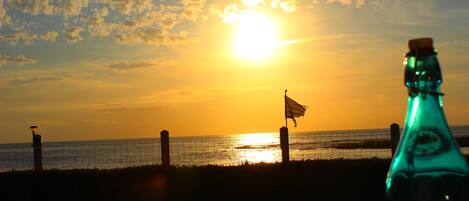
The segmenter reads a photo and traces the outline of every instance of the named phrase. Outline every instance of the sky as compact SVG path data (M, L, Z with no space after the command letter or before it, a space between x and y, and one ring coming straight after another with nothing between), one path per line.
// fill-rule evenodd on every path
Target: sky
M29 127L36 124L45 141L80 140L157 137L162 129L170 130L170 135L213 135L278 131L284 124L284 90L288 89L288 96L308 107L305 116L297 119L298 128L289 120L290 132L325 130L384 128L395 122L402 125L406 114L407 93L403 83L403 59L409 39L426 36L434 38L443 73L444 109L450 125L469 125L469 1L465 0L249 0L233 1L187 0L176 1L166 0L0 0L0 143L29 142L31 137Z

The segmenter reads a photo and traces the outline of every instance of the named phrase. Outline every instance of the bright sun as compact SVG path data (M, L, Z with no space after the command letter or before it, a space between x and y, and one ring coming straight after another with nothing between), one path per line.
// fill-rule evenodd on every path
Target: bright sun
M270 56L275 48L278 46L277 33L276 27L272 20L271 21L268 17L261 13L255 12L248 12L240 14L238 24L235 35L234 43L233 45L236 56L247 59L252 60L259 60L264 59Z

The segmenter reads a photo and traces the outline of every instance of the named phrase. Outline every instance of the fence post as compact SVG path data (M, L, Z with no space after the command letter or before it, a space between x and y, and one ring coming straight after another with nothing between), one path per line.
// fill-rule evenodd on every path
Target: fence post
M391 136L392 150L392 157L394 157L395 152L399 142L400 138L400 128L398 124L396 123L392 123L390 127Z
M280 130L280 143L282 154L282 162L284 163L289 162L289 145L288 128L286 127L281 127Z
M169 132L166 130L164 130L160 132L161 150L161 154L162 166L167 167L171 166L170 165L170 155L169 138Z
M34 170L37 171L42 171L42 148L41 135L37 134L33 134L33 148Z

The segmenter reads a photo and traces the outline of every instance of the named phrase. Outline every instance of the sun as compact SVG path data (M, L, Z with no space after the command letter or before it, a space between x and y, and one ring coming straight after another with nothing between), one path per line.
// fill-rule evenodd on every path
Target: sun
M236 56L242 58L256 61L257 60L261 60L271 56L275 48L278 46L277 31L275 24L272 20L262 13L258 12L251 11L240 14L237 26L235 31L235 35L233 45L234 51Z

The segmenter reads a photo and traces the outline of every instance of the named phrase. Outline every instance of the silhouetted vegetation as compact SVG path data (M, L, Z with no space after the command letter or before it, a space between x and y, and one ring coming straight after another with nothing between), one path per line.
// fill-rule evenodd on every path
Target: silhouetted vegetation
M0 178L2 194L2 200L58 200L62 201L81 200L120 200L124 201L141 200L313 200L328 201L332 200L361 201L378 201L385 200L384 190L385 179L390 160L381 159L367 159L363 160L332 160L296 161L285 164L249 164L231 167L210 166L196 167L173 167L166 169L159 166L148 166L111 170L50 170L39 173L28 171L0 173ZM34 193L39 197L33 198Z

